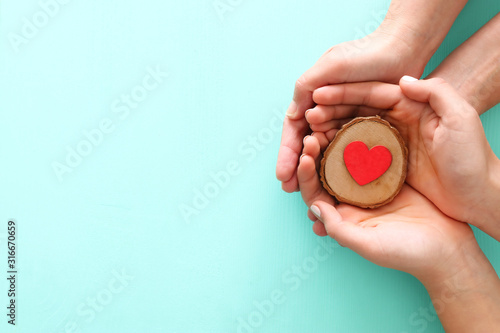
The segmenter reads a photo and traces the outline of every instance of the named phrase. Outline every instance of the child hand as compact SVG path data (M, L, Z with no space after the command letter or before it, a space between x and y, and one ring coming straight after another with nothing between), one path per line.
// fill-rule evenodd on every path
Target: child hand
M411 48L401 42L401 37L393 35L402 29L390 29L391 32L376 31L361 39L345 42L331 48L321 56L319 60L296 81L293 99L284 121L281 141L276 168L277 179L281 181L283 190L287 192L297 191L298 187L296 171L298 164L298 159L302 149L302 141L309 128L303 112L315 105L312 98L314 90L322 86L337 83L367 81L375 80L396 83L406 71L410 71L413 75L420 76L424 69L428 59L420 53L414 52L413 48L421 50L425 46L415 45Z

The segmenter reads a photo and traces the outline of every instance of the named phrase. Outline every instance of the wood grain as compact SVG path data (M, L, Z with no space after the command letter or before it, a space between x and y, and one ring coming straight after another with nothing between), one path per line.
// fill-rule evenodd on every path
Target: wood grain
M403 139L397 130L386 121L377 116L374 117L358 117L342 127L324 153L321 163L320 176L324 187L330 194L336 197L338 201L364 208L376 208L388 203L398 194L406 178L408 152ZM389 149L392 155L392 163L386 172L374 181L362 186L356 183L348 171L344 162L343 155L346 146L354 141L360 141L365 143L369 149L375 146L382 145Z

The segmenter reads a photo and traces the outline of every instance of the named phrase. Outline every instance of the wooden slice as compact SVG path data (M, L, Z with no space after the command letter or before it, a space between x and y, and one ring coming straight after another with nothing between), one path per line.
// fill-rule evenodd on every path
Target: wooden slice
M404 141L399 132L386 121L377 116L373 117L357 117L340 129L324 153L321 163L320 176L324 187L332 195L336 197L338 201L364 208L375 208L388 203L397 195L402 187L406 177L408 153Z

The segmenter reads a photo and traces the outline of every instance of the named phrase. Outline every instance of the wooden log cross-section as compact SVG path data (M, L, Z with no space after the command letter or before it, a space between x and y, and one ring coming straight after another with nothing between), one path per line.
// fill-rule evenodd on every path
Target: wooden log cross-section
M344 125L338 132L324 153L321 163L320 176L324 187L332 195L336 197L338 201L364 208L375 208L391 202L401 189L406 177L408 152L403 139L397 130L386 121L377 116L372 117L359 117Z

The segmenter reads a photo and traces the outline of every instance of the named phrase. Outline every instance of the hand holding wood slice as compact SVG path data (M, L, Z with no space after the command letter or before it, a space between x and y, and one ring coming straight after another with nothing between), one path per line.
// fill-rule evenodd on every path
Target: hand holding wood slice
M399 192L402 187L406 177L408 152L403 139L397 130L386 121L377 116L373 117L357 117L340 129L324 153L320 169L321 180L326 190L332 195L336 197L338 201L364 208L375 208L389 203Z

